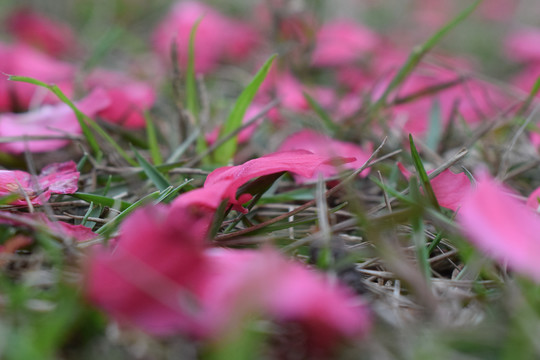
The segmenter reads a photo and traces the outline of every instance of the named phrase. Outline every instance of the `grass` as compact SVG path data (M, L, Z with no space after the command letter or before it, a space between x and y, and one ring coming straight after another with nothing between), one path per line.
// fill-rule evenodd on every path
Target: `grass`
M238 164L274 151L280 140L303 124L322 124L327 133L356 144L371 142L378 146L361 168L299 186L291 176L279 173L250 182L242 189L254 196L243 215L221 204L210 230L212 246L238 249L272 247L348 285L371 309L374 325L368 337L349 341L329 358L407 359L428 358L446 359L539 358L537 333L540 316L540 286L489 259L467 241L452 211L441 207L430 182L447 169L472 171L482 165L525 196L539 185L538 152L526 139L538 107L536 99L540 86L538 79L528 94L512 93L513 106L472 126L458 110L448 113L440 101L447 90L461 85L464 79L438 82L409 95L401 92L407 81L427 63L426 56L440 46L443 37L452 42L452 32L468 21L479 21L472 12L482 4L477 0L414 49L377 96L363 93L365 105L353 120L337 121L333 109L306 92L299 92L306 108L296 113L286 107L286 99L272 94L261 113L243 123L244 117L271 71L294 70L303 83L335 87L339 99L346 90L334 80L335 72L311 67L305 56L296 56L292 40L276 36L267 46L274 55L223 65L214 74L196 77L194 44L207 17L201 18L191 30L187 68L183 81L183 93L169 89L176 79L165 78L155 107L145 115L146 127L133 131L133 140L85 115L55 86L29 77L11 76L10 80L30 83L53 92L76 113L84 136L60 136L55 138L80 141L83 150L73 145L56 154L34 154L15 157L6 168L40 168L55 156L78 160L81 173L79 191L69 196L54 195L48 204L34 206L34 212L45 213L50 219L85 225L99 235L96 239L73 243L39 221L25 216L26 206L10 205L14 196L0 197L0 245L28 236L34 243L13 252L0 252L0 357L7 359L182 358L227 359L269 358L288 334L285 325L251 317L225 339L211 343L180 335L168 338L153 337L137 329L117 323L87 302L84 292L85 260L96 244L110 245L123 221L135 210L146 205L168 204L183 193L202 187L209 171L231 163ZM102 66L116 56L115 47L131 43L133 34L119 26L110 36L102 37L82 62L85 70ZM429 99L427 135L411 135L395 126L392 110ZM201 124L201 83L208 93L211 124ZM238 133L262 118L266 119L247 143L239 144ZM215 144L207 144L203 131L210 125L222 126ZM119 65L129 64L128 58L140 56L133 48L120 51ZM416 172L407 180L398 173L397 160ZM271 109L281 108L282 123L269 121ZM383 6L377 9L389 18L402 16ZM180 120L188 130L184 137L174 132ZM328 7L319 1L315 6L320 17ZM153 19L144 19L140 25L149 31ZM129 10L144 17L144 6ZM49 140L53 137L25 137L34 141ZM2 137L0 144L23 139ZM291 339L297 346L303 339L292 334ZM359 177L359 173L370 168L370 177ZM177 146L162 141L174 136ZM259 69L252 78L250 69Z

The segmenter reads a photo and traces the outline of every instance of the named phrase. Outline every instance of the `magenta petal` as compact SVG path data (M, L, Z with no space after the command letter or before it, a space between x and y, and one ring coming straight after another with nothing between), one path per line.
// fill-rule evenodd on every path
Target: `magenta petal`
M471 184L469 178L463 173L456 174L447 169L430 181L434 193L440 206L456 211L458 210L463 200L468 194L471 188ZM398 167L404 176L409 179L412 174L409 170L404 167L401 163L397 163ZM432 172L428 170L428 174Z
M117 319L135 325L152 334L165 335L181 332L193 335L200 335L203 330L200 326L199 315L199 303L196 295L204 280L206 263L203 255L204 241L209 222L209 217L199 217L184 209L171 209L164 207L147 207L136 211L125 220L120 229L120 234L116 248L111 251L104 249L95 249L88 260L86 271L86 292L91 300Z
M64 163L54 163L45 167L37 179L38 184L35 184L30 174L23 171L0 170L0 196L4 196L15 193L21 196L11 204L18 205L23 205L27 204L24 194L25 193L32 204L41 204L49 199L52 194L68 194L76 192L80 173L76 170L76 164L72 161Z
M59 194L70 194L76 192L78 188L78 182L80 174L74 161L70 161L63 163L54 163L43 168L38 180L41 188L50 190L52 193Z
M522 274L530 277L540 283L540 263L538 259L540 252L540 218L528 207L510 195L507 189L486 175L478 176L477 188L466 197L457 216L458 221L468 239L479 249L503 264L507 263L509 267Z

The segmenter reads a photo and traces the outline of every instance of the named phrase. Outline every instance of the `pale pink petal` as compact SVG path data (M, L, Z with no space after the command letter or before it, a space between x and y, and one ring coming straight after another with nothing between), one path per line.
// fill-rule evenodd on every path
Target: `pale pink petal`
M72 161L61 163L55 163L48 165L43 169L38 178L39 185L43 189L47 189L53 193L58 194L70 194L76 192L78 188L78 182L80 174L77 168L76 163Z
M513 32L506 40L505 46L508 57L517 61L526 62L540 62L540 28L525 28Z
M44 136L48 135L52 136L77 135L81 133L80 125L73 110L64 103L53 105L45 105L36 110L25 113L16 114L12 113L0 114L0 136L7 137L20 137L25 135L36 136ZM69 144L70 140L60 139L42 140L17 141L0 144L0 150L15 154L23 153L27 149L31 152L45 152L61 148ZM76 104L81 111L88 116L93 117L97 112L110 104L110 101L106 93L99 89L94 91Z
M537 259L540 255L540 219L531 208L522 203L512 196L506 188L485 174L478 176L477 188L466 197L457 216L458 221L468 239L480 250L503 264L507 263L509 267L518 272L540 282L540 263Z
M371 154L371 145L365 150L353 143L346 142L335 140L323 134L310 130L303 130L288 137L281 145L279 151L306 150L321 156L331 158L341 158L354 160L346 163L328 163L319 167L316 172L309 176L298 174L294 177L298 183L303 183L311 179L316 179L319 172L326 177L330 177L338 174L340 168L349 169L358 169L365 163ZM369 173L369 169L366 169L359 174L366 177Z

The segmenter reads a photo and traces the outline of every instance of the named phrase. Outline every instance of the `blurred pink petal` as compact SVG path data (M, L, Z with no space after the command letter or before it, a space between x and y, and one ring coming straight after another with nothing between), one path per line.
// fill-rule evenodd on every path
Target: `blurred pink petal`
M51 136L74 135L81 134L81 129L75 114L70 107L63 103L54 105L45 105L35 110L24 113L10 113L0 114L0 136L5 137L19 137L27 135L32 136ZM17 141L0 144L0 150L14 154L18 154L22 153L27 149L31 152L45 152L61 148L69 144L70 140L66 139L54 139L52 140L39 140ZM106 93L102 90L95 90L86 97L76 103L77 108L88 116L93 117L96 113L110 104L110 100Z
M471 184L469 178L463 173L456 174L447 169L430 181L432 188L440 206L456 211L458 210L466 196L468 195L471 189ZM408 179L410 178L411 174L400 162L397 165L404 176ZM428 174L433 171L427 171Z
M154 88L145 82L132 79L126 75L121 73L101 69L97 69L91 73L86 80L86 84L90 89L103 88L106 92L111 101L109 106L99 112L98 115L105 120L122 125L128 128L144 128L146 124L144 116L144 112L150 109L155 102L156 94Z
M505 41L506 53L508 57L514 60L522 62L540 62L540 28L523 28L512 33Z
M191 335L204 335L208 330L203 328L199 319L203 310L197 295L204 284L205 276L206 260L203 253L205 236L209 221L209 217L198 217L188 210L159 207L147 207L136 211L123 222L116 247L111 251L103 248L95 249L91 253L86 265L86 293L91 300L119 321L132 324L150 333L158 335L167 335L181 332Z
M346 163L337 162L324 164L317 169L317 172L309 176L298 174L295 175L295 180L299 183L303 183L311 179L317 179L317 174L320 173L325 177L330 177L338 174L341 168L354 170L360 168L367 160L371 154L371 144L365 149L353 143L335 140L323 134L310 130L303 130L288 137L280 146L279 151L306 150L323 157L334 158L340 158L353 160ZM368 175L370 170L366 169L359 175L364 177Z
M7 19L7 29L20 41L37 48L52 56L59 56L71 52L78 47L75 37L71 29L68 25L50 19L45 16L30 9L24 8L11 14Z
M54 163L45 167L35 181L29 173L17 170L0 170L0 196L4 196L12 194L20 194L19 198L10 203L16 205L23 205L27 204L24 194L26 194L32 204L42 204L50 198L51 194L70 194L76 192L80 173L77 171L76 164L72 161L64 163Z
M509 194L509 190L486 174L481 174L477 179L477 187L465 198L458 214L457 219L468 239L480 250L503 264L507 263L510 268L540 283L540 263L538 259L540 252L540 219L532 209Z
M121 227L117 246L112 250L94 249L86 264L86 292L91 300L116 319L137 326L154 335L171 335L180 333L201 338L218 339L236 328L249 315L266 317L279 322L295 322L303 324L307 334L318 347L333 345L336 339L364 334L370 326L369 314L364 305L354 298L350 291L338 285L334 285L306 269L300 264L287 260L275 251L205 249L204 241L210 218L206 215L200 216L185 208L147 207L136 211L125 220Z
M259 41L259 37L254 29L248 25L225 16L204 3L196 1L184 1L176 3L166 17L158 26L153 35L153 46L157 53L165 60L169 62L173 40L178 48L179 61L184 69L187 62L187 56L190 32L196 21L203 18L197 30L195 42L195 67L197 72L204 73L212 71L224 60L232 60L239 61L246 57Z
M339 284L334 284L299 263L286 259L276 251L271 249L238 251L237 250L214 249L207 252L208 264L211 272L202 297L208 308L207 321L215 321L219 330L217 334L237 328L237 323L247 315L259 314L267 316L281 324L291 322L301 325L308 338L308 347L326 348L333 346L338 339L345 337L350 338L366 334L371 324L369 313L366 308L349 290Z
M315 66L336 66L347 65L356 61L365 56L367 52L373 50L379 41L376 34L369 29L357 23L347 20L338 20L324 24L317 34L315 48L312 55L311 63Z
M70 98L72 94L75 69L72 65L55 59L28 46L20 44L10 45L0 43L0 73L11 75L23 76L35 78L46 83L52 83L58 85L63 92ZM31 84L6 80L7 76L0 74L0 112L10 112L23 111L27 110L33 100L36 99L46 103L57 103L60 101L46 89Z

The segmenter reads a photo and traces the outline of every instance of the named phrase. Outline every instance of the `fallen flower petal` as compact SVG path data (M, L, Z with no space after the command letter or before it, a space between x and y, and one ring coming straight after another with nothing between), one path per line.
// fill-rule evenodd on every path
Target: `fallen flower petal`
M74 35L71 29L68 25L52 20L43 15L28 8L22 8L10 15L7 19L7 29L20 41L37 48L52 56L57 56L62 55L77 48L77 43Z
M144 128L146 124L144 116L144 112L150 109L154 103L156 95L154 90L147 82L133 80L124 74L101 69L97 69L89 75L85 82L89 89L103 88L110 100L110 104L106 107L98 112L98 115L105 120L121 125L127 128Z
M20 194L19 198L11 203L14 205L23 205L27 204L26 195L32 204L42 204L50 198L51 194L68 194L76 192L80 173L77 171L76 164L72 161L64 163L56 163L46 166L35 181L29 173L17 170L12 171L8 170L0 170L0 196L15 194Z
M25 113L8 113L0 115L0 136L7 137L38 136L45 136L50 135L54 136L71 135L76 135L81 133L81 128L74 112L68 105L62 103L54 105L45 105L36 110ZM3 151L14 154L21 154L27 149L31 152L45 152L61 148L69 144L70 139L56 139L52 140L39 140L17 141L0 144L0 151ZM106 93L101 89L97 89L91 93L85 98L76 103L77 108L86 115L91 117L110 104L110 100Z
M339 174L340 167L344 169L358 169L365 163L371 154L371 144L368 145L368 149L363 149L359 146L353 143L335 140L323 134L310 130L303 130L288 137L279 147L279 151L306 150L318 155L330 158L354 159L353 161L341 162L329 162L319 167L316 172L310 176L306 176L299 174L295 175L295 180L299 183L303 183L317 178L317 173L321 173L325 177L330 177ZM364 177L369 174L370 170L369 168L361 172L360 176Z
M59 61L26 45L19 44L11 45L0 43L0 73L12 75L31 77L44 82L56 84L68 97L72 97L75 68L70 64ZM38 103L59 103L57 97L50 93L45 89L32 84L7 80L7 76L2 75L0 78L0 112L16 112L28 110L32 101L38 100Z
M540 252L540 240L538 236L540 232L540 218L527 206L510 195L508 189L485 174L481 174L477 179L477 187L465 198L457 215L457 220L469 240L480 250L501 263L507 263L509 267L522 274L540 282L540 264L537 259Z
M458 210L466 196L467 196L471 188L471 184L469 178L463 173L456 174L448 169L445 170L436 177L430 180L431 185L434 193L440 206L456 211ZM411 174L400 162L397 165L404 176L408 179L410 178ZM428 174L432 172L428 170Z

